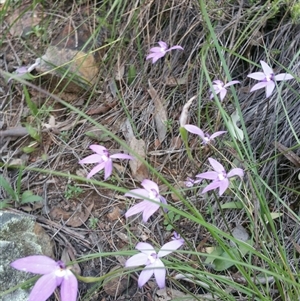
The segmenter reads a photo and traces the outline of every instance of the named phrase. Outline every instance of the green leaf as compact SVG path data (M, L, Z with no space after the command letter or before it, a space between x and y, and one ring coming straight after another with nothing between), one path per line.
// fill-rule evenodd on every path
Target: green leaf
M3 187L3 188L10 196L13 200L17 200L17 195L13 188L11 187L9 182L1 175L0 176L0 186Z
M9 200L2 200L0 203L0 211L2 209L9 208L10 207Z
M219 256L223 253L223 249L219 246L218 246L216 247L215 247L213 251L210 254L210 255ZM213 262L215 259L211 257L207 257L204 263L206 264L210 264L213 263Z
M35 140L39 142L41 142L41 137L38 131L33 127L29 124L25 124L25 126L30 136Z
M234 265L235 265L232 261L232 257L236 260L240 260L242 258L249 252L250 248L249 246L239 245L238 247L234 247L230 249L231 255L230 255L225 251L222 252L219 256L223 257L223 259L215 259L213 262L215 272L216 271L223 271L229 268ZM253 245L253 244L252 240L249 240L245 242L251 246Z
M228 126L231 130L232 131L235 138L242 142L244 139L244 134L242 130L237 126L237 122L241 121L240 120L240 118L238 114L237 110L231 115L231 119L228 123Z
M129 67L128 74L128 85L129 85L133 82L136 77L137 71L136 73L136 69L134 65L130 65Z
M21 202L21 204L29 203L38 202L43 200L43 198L39 196L33 194L33 192L29 190L25 191L22 195Z
M25 147L23 148L22 149L23 152L28 154L33 152L37 149L33 147Z
M239 201L234 201L236 202L229 202L222 205L221 206L222 209L243 209L244 207L243 203Z
M32 101L27 88L26 85L23 85L23 89L25 97L25 98L27 105L29 108L32 114L32 115L36 116L38 113L38 109L35 103L33 102Z

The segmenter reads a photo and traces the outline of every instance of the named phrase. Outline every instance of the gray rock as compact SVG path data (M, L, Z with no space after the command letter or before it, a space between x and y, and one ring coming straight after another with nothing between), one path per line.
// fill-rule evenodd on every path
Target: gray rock
M28 301L29 290L18 289L14 291L4 295L1 293L33 277L32 274L19 271L10 267L10 263L17 259L31 255L35 255L42 254L51 257L53 257L52 243L49 237L40 225L39 225L30 217L20 214L7 211L2 211L0 214L0 301Z

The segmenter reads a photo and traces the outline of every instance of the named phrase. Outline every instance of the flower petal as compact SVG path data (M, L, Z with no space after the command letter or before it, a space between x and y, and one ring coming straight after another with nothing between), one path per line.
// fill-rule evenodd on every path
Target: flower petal
M203 139L204 139L204 134L202 130L198 127L194 125L193 125L188 124L184 125L184 128L189 132L195 134L199 136Z
M227 131L218 131L216 132L210 136L210 140L211 140L223 134L227 133Z
M148 256L154 253L156 254L156 252L152 245L148 243L141 242L137 244L135 248L140 251L147 255Z
M220 182L222 181L214 181L212 182L203 189L202 194L203 194L211 190L213 190L219 188L221 183Z
M150 54L146 57L146 61L147 60L152 58L152 63L154 63L159 59L163 57L164 57L164 53L160 53L162 54Z
M156 262L156 267L158 267L154 269L154 275L157 283L160 289L164 288L165 286L166 273L166 269L165 269L164 265L161 260L157 259Z
M149 201L143 201L139 203L130 208L125 214L126 219L127 218L133 215L137 214L141 212L145 212L143 211L147 208Z
M143 212L143 221L146 223L151 216L158 210L160 206L157 204L153 203L149 201L144 201L148 203L147 204Z
M221 182L220 180L219 189L219 196L220 196L226 191L229 186L229 180L226 178L224 178Z
M240 83L240 81L234 80L235 81L231 81L224 85L224 88L228 87L232 85Z
M165 51L168 47L167 43L163 41L159 41L158 43L162 49L163 48Z
M243 169L239 168L235 168L233 169L227 174L227 178L233 177L234 176L238 176L242 178L244 176L244 172Z
M146 264L148 260L148 256L147 255L143 253L138 253L140 254L136 254L129 258L125 263L125 267L135 267L143 265L147 265Z
M88 180L90 178L104 168L105 168L106 162L103 162L97 165L91 170L87 176Z
M145 268L146 269L143 269L138 279L138 285L140 288L150 279L154 272L154 270L153 269L149 269Z
M184 50L184 48L179 45L176 45L171 47L166 51L176 50L174 49Z
M270 75L274 74L273 69L265 62L261 60L260 62L263 70L266 76L272 76Z
M91 145L88 147L96 153L100 155L102 155L106 152L108 152L108 151L104 146L96 145Z
M211 165L216 172L221 173L225 172L225 170L223 166L223 164L222 166L219 162L212 158L208 158L209 161Z
M269 98L267 97L271 96L272 93L275 87L275 83L273 81L269 81L266 86L266 97Z
M260 82L256 84L250 89L250 93L251 92L264 88L268 85L268 82Z
M198 174L197 176L196 174L196 177L202 179L206 179L213 180L218 179L218 173L214 171L209 171L207 172Z
M224 86L224 83L220 80L214 80L213 83L218 86Z
M109 160L105 162L105 173L104 180L105 180L110 177L110 176L112 173L113 168L113 164L111 159L109 159Z
M51 295L54 291L57 286L57 278L54 273L50 273L50 274L43 275L42 277L38 279L30 293L28 301L46 301Z
M138 188L139 189L135 189L128 191L129 192L125 193L125 196L130 197L136 198L139 199L149 198L149 193L146 189Z
M263 80L267 77L266 76L263 72L255 72L253 73L252 73L248 75L247 76L247 77L252 78L256 80Z
M57 262L50 258L46 256L40 255L33 255L35 256L30 256L15 260L15 261L10 264L13 268L23 271L28 272L39 274L48 274L54 271L59 268Z
M145 190L149 191L153 190L157 192L158 193L159 193L159 189L157 184L154 182L148 179L144 179L141 183L141 184L145 189Z
M167 255L171 253L175 250L176 250L182 246L184 242L184 241L180 239L178 240L172 240L172 241L167 243L163 245L158 253L158 257L160 257L160 258Z
M275 78L276 81L282 81L289 80L294 78L293 76L287 73L282 73L275 76Z
M227 93L227 91L224 87L224 89L220 90L220 101L224 101L223 100L225 97Z
M90 155L86 157L79 161L79 164L85 164L98 163L103 161L102 156L98 154L94 154Z
M77 279L73 273L69 270L66 270L66 275L65 275L60 287L61 301L76 301L77 297L78 283Z
M162 54L160 53L164 54L165 51L163 47L153 47L151 48L150 49L150 53L155 54L159 54L157 53Z

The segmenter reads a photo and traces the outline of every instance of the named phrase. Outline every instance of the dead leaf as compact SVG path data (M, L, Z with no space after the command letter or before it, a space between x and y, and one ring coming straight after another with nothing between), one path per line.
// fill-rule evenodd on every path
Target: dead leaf
M10 26L9 31L11 35L16 36L20 36L24 37L25 36L33 30L33 27L37 26L40 22L43 17L42 9L43 9L41 5L37 5L35 9L34 10L26 11L29 7L29 4L26 4L17 9L10 13L8 17L7 18L7 22Z
M61 259L63 262L67 263L71 261L71 260L73 261L77 259L73 258L70 258L70 256L68 252L68 249L66 248L64 248L62 252ZM76 274L81 275L81 269L78 263L74 262L71 267L71 271L72 269Z
M194 99L196 99L196 96L193 96L184 106L182 110L182 112L180 118L180 125L182 128L185 124L186 126L188 114L189 110L189 108L191 105Z
M52 208L49 214L50 218L54 220L59 220L57 221L61 220L65 221L69 219L71 215L72 214L60 208L56 207L55 207L53 208Z
M165 101L159 97L158 92L155 90L150 81L148 81L149 87L148 92L152 99L154 103L155 107L154 117L158 134L158 138L160 142L161 143L162 143L166 136L167 132L167 123L168 119L167 112L164 105Z
M117 69L115 75L115 80L119 81L123 78L125 69L124 65L118 65L116 69Z
M130 280L130 278L129 274L124 273L123 268L123 266L121 266L117 265L110 270L110 272L116 272L112 274L114 275L109 277L108 278L107 276L103 282L103 288L106 293L110 296L116 297L122 294L123 291L127 288L128 288L128 284Z
M278 142L274 142L274 146L291 162L297 167L300 167L300 160L299 156L298 156L292 151L291 150L280 143Z
M176 136L178 137L173 137L171 140L171 148L176 149L180 149L182 144L182 140L180 136Z
M295 241L291 240L293 244L296 251L300 254L300 248L299 243L298 245Z
M187 83L187 81L188 77L186 76L179 78L172 77L168 77L165 82L166 85L169 86L174 87L179 85L183 85Z
M112 208L111 212L107 214L107 217L109 220L110 221L118 220L119 219L121 215L121 211L119 207L117 206L116 206Z
M103 114L107 112L117 105L118 103L118 101L116 100L114 100L110 103L105 103L101 104L96 108L92 108L87 111L87 115L91 115L90 116L99 114Z
M122 128L126 141L131 150L137 154L137 155L143 159L145 159L146 155L146 147L145 142L141 139L136 139L135 137L129 120L127 119L123 125ZM132 175L132 177L140 181L148 177L148 169L139 159L134 157L133 160L129 160L129 165L131 169Z
M81 208L84 210L75 212L68 220L66 224L67 225L73 227L78 227L85 223L89 217L91 213L91 211L94 205L94 202L93 202L86 208Z

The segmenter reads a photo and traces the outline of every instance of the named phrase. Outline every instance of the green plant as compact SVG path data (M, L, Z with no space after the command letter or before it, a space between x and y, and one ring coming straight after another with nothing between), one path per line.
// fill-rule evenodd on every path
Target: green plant
M180 219L181 218L179 214L176 214L172 211L167 211L169 212L165 215L164 226L165 226L167 231L171 231L173 228L174 223Z
M78 197L83 191L83 189L75 185L72 185L68 184L64 196L66 199L70 199L74 197Z
M22 170L20 169L19 175L18 177L16 190L12 188L9 182L1 175L0 176L0 187L2 187L6 192L9 196L8 198L4 199L1 200L0 205L0 209L10 207L9 202L14 201L20 205L22 205L28 203L38 202L43 200L43 198L37 195L34 195L32 191L31 190L27 190L23 192L21 192L21 180Z
M97 229L98 225L99 219L94 217L90 217L88 225L90 226L88 227L94 230Z

